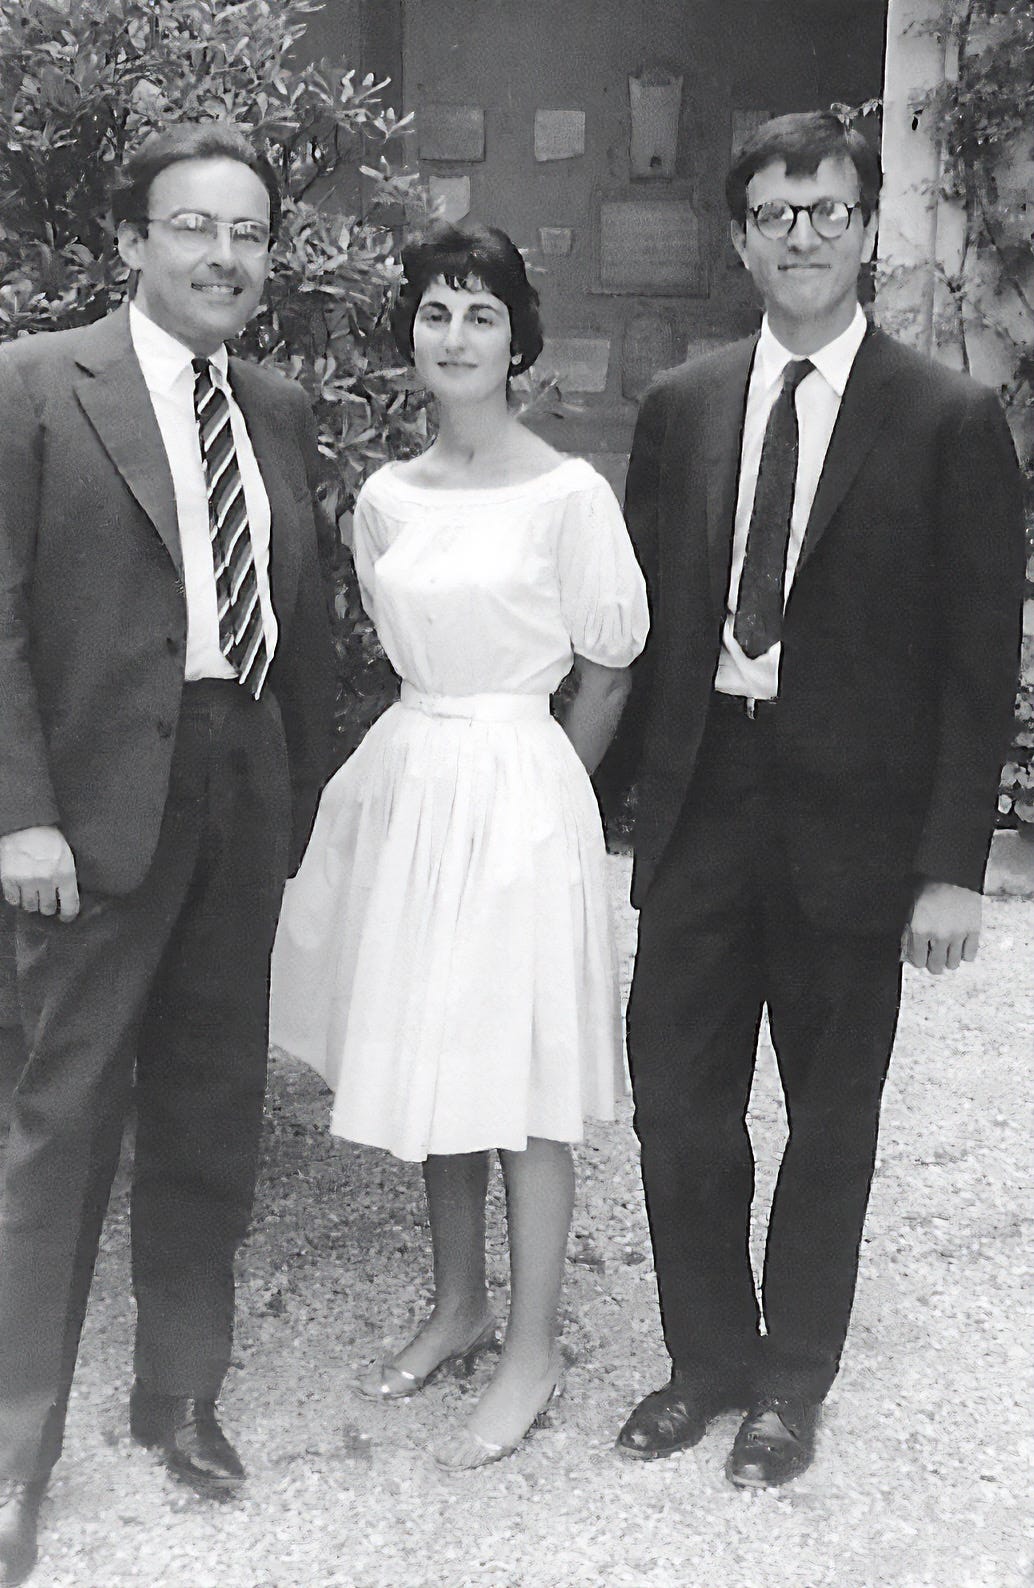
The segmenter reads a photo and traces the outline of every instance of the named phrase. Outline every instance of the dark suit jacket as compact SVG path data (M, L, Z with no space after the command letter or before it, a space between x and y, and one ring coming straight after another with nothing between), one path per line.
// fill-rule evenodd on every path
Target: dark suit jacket
M799 898L813 920L851 931L897 930L906 918L918 876L980 889L993 825L1000 766L1008 741L1018 655L1024 554L1021 481L1008 427L993 393L873 330L857 353L830 444L786 610L772 779ZM743 417L754 337L700 358L661 377L643 401L629 467L625 512L651 595L652 626L615 747L602 770L611 788L638 775L634 902L641 903L670 840L692 779L716 669L727 596Z
M123 310L87 328L26 338L0 350L0 834L43 823L59 826L73 850L81 887L117 896L139 885L153 856L165 803L183 685L186 613L176 509L168 461ZM232 359L229 376L248 428L272 508L270 578L280 637L267 682L282 713L292 781L295 861L306 838L326 766L332 711L332 655L317 559L313 506L317 454L311 411L301 388L270 370Z

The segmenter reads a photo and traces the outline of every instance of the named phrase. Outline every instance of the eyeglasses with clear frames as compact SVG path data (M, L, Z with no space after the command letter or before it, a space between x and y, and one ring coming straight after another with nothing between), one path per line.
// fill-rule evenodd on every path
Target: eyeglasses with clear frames
M243 253L255 255L267 252L271 245L271 235L268 225L260 221L247 219L224 221L205 213L184 211L171 216L147 217L147 225L159 224L167 227L178 244L200 250L217 240L220 231L225 230L233 247Z
M860 203L850 204L839 199L823 198L810 205L797 205L784 201L770 201L751 208L747 211L760 234L771 240L785 239L793 230L800 214L806 214L816 235L825 240L832 240L845 234L849 229L853 215L861 207Z

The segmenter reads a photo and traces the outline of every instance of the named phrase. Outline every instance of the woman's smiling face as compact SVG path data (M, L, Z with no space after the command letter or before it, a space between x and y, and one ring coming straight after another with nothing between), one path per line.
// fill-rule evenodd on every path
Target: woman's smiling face
M440 400L467 403L481 402L505 387L512 355L510 314L506 303L472 279L462 286L453 286L440 277L430 283L423 294L413 324L413 354L416 371Z

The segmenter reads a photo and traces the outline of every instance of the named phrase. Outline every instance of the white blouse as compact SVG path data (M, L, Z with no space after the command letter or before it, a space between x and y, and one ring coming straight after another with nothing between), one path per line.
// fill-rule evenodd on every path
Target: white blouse
M355 510L354 556L364 606L395 672L422 692L447 695L482 693L553 693L570 668L574 654L615 669L628 665L643 648L649 625L645 587L617 501L608 483L584 460L570 457L534 480L502 487L438 489L411 483L395 464L385 465L364 483Z

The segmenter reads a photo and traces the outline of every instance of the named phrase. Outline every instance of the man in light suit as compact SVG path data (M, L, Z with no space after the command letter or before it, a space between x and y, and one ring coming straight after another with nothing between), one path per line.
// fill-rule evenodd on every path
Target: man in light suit
M5 900L17 910L17 969L29 1057L15 1094L0 1226L0 1474L12 1485L0 1525L0 1581L19 1582L33 1569L39 1503L58 1453L90 1281L135 1069L137 1125L132 1195L132 1258L137 1324L130 1432L200 1493L230 1493L245 1474L214 1413L232 1347L234 1253L250 1218L261 1124L266 1063L268 962L284 881L301 856L324 771L331 717L332 655L315 536L316 441L310 408L301 387L224 351L259 307L281 208L273 169L234 127L209 124L176 127L151 139L124 168L112 203L120 252L136 278L132 303L90 327L20 340L0 349L0 870Z
M831 114L781 116L753 133L727 180L733 242L765 304L761 333L661 376L642 403L627 480L627 516L652 596L652 629L608 775L639 769L633 902L640 908L638 955L628 1014L628 1036L642 1164L671 1382L636 1406L617 1438L624 1455L649 1460L694 1445L720 1410L747 1410L725 1470L734 1485L763 1488L793 1478L810 1464L820 1406L837 1373L852 1302L884 1083L898 1014L902 958L937 973L975 955L1000 766L1009 733L1019 641L1024 542L1019 469L997 398L967 377L935 365L869 326L857 300L858 271L873 255L880 173L876 152ZM791 1130L769 1219L760 1315L747 1248L754 1165L744 1121L762 1010L767 1006Z

